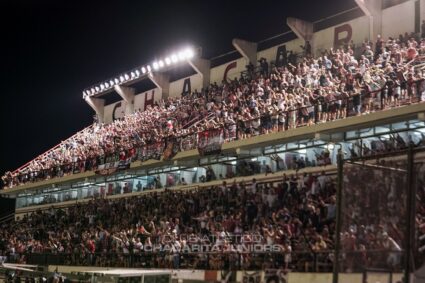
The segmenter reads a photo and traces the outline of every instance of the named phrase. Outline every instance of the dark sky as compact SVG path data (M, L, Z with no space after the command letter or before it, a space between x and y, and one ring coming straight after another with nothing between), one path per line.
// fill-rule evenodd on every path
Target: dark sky
M354 0L304 0L256 1L212 1L117 1L113 2L99 1L28 1L4 0L0 2L1 40L1 123L2 137L0 173L17 168L91 123L94 112L82 99L82 90L86 87L139 65L151 62L155 56L182 44L202 45L204 57L208 58L232 50L231 39L237 37L253 41L257 41L288 30L285 19L291 16L313 21L355 6Z

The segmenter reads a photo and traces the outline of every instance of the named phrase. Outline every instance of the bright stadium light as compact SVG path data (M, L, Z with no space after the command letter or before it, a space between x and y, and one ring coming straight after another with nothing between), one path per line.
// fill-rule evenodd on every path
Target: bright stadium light
M170 65L171 63L171 59L168 57L165 58L165 63L166 65Z
M86 95L90 95L91 93L91 91L90 90L86 90L85 94L86 92Z
M118 78L115 78L114 80L115 84L119 84L119 82L120 82Z
M156 70L160 67L159 66L158 62L154 61L156 62L153 62L153 69Z
M161 69L164 65L164 62L161 60L158 61L158 65Z
M136 77L136 74L133 72L130 73L132 79Z
M148 72L151 72L151 68L150 65L146 65L148 66L146 67Z
M129 80L129 78L130 78L128 74L125 74L124 76L125 80Z
M140 75L140 71L138 70L136 70L135 73L138 78Z
M124 82L125 78L124 80L124 76L120 76L120 82Z
M142 67L141 70L144 75L146 72L146 68L144 67Z
M100 91L100 89L97 85L95 88L96 92Z
M107 82L104 83L105 87L105 88L109 88L109 83Z
M112 80L110 80L109 83L111 87L114 85L114 81Z
M103 83L101 84L100 85L100 89L103 90L104 90L105 86Z
M171 59L172 63L176 63L178 60L178 58L176 54L172 54L171 57Z
M190 48L188 48L184 51L186 59L189 59L193 57L194 55L194 51Z
M94 94L95 92L95 88L91 88L91 94Z
M185 59L185 53L182 51L181 50L178 54L178 58L181 62L182 61Z

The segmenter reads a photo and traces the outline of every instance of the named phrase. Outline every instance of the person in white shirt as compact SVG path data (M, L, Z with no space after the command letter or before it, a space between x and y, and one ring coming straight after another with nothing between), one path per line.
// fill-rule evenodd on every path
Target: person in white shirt
M257 182L255 178L252 180L252 184L251 184L249 192L253 194L256 194L257 190Z
M401 248L393 238L389 237L389 236L387 232L383 232L382 235L382 244L383 248L391 252L388 254L387 263L391 266L395 266L399 264L400 262L401 253L400 253L402 249Z

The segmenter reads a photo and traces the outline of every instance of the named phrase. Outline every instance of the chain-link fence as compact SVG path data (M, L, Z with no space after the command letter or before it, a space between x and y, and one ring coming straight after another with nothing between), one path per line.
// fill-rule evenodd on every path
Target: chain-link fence
M401 151L393 152L367 159L343 160L340 156L338 177L339 181L339 209L337 213L337 236L336 263L334 267L334 282L338 282L338 273L353 272L361 272L367 270L388 270L392 272L402 272L407 283L411 273L420 268L425 262L425 248L421 248L425 242L425 195L424 191L425 167L425 148L411 148Z

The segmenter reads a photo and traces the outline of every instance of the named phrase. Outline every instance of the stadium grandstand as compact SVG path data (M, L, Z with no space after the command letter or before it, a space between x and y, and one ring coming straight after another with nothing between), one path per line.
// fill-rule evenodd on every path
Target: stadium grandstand
M14 201L16 207L0 219L0 263L46 266L51 274L72 273L74 278L88 270L114 268L158 269L173 270L172 280L249 282L424 282L425 254L425 1L377 1L357 0L358 7L313 23L290 17L286 22L292 31L258 43L234 38L234 58L223 63L227 56L209 59L202 57L202 47L190 46L83 89L83 98L97 115L92 124L16 170L3 174L1 196ZM37 278L28 271L9 268L3 268L35 282ZM109 103L110 95L118 95L121 100ZM408 20L394 21L396 16L403 13ZM155 88L145 89L146 82L152 82Z

